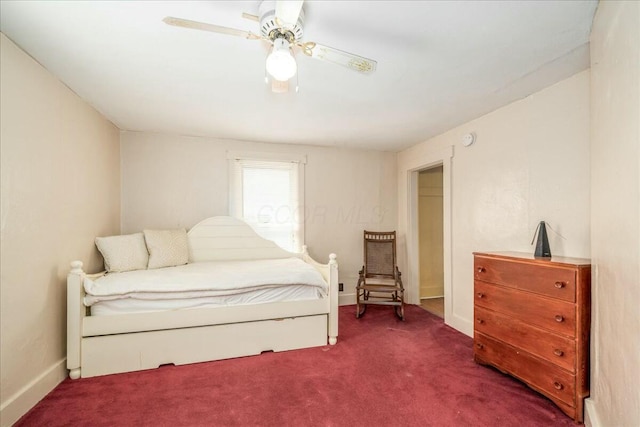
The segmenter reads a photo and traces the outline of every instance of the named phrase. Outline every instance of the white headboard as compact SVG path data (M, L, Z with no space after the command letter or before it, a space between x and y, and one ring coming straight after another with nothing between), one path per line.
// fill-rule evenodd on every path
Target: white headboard
M261 237L247 224L239 219L227 216L216 216L204 220L197 224L188 232L189 252L189 262L206 261L229 260L276 259L281 258L300 257L301 254L291 253L281 248L274 243Z

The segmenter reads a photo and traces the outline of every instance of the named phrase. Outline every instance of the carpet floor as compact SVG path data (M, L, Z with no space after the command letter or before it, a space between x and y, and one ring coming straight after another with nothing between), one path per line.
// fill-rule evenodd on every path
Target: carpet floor
M441 319L415 306L406 307L406 322L397 321L390 308L371 306L363 318L355 320L355 306L342 306L340 310L340 333L337 345L182 366L168 366L146 371L75 380L66 379L20 420L16 426L398 426L572 426L573 422L548 400L512 378L473 362L472 339L445 325Z

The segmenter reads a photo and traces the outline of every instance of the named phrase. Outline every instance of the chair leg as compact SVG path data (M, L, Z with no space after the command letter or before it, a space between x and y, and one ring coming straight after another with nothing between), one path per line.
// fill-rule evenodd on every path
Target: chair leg
M404 311L404 296L402 292L398 297L398 292L396 292L393 297L394 302L395 301L399 301L401 305L395 307L394 306L396 315L403 321L405 320Z
M356 292L357 296L356 307L356 317L357 319L361 318L364 314L366 310L366 304L360 304L360 300L361 294L357 289ZM363 291L363 295L365 291ZM361 308L362 305L362 310Z
M360 318L365 314L366 310L366 304L362 304L362 309L358 308L358 311L356 317L359 318Z

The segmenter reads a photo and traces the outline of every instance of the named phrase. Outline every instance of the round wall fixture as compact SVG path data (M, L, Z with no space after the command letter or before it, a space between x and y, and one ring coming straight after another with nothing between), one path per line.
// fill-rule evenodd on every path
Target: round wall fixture
M466 147L470 146L471 145L475 142L475 134L473 133L466 133L462 138L462 145Z

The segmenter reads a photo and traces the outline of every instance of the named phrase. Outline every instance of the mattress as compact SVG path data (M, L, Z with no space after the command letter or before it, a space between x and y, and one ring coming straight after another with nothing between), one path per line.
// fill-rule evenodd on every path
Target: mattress
M149 300L144 300L132 298L104 301L96 303L90 307L92 316L112 315L161 311L196 308L209 308L226 306L256 304L274 302L312 300L322 298L323 294L313 287L301 285L291 285L287 286L270 288L233 295L179 299Z
M266 303L271 302L317 299L327 296L328 287L319 272L311 266L298 258L269 260L198 262L176 267L107 274L97 279L86 277L84 281L85 296L84 301L85 305L91 308L91 315L108 315L194 308Z

